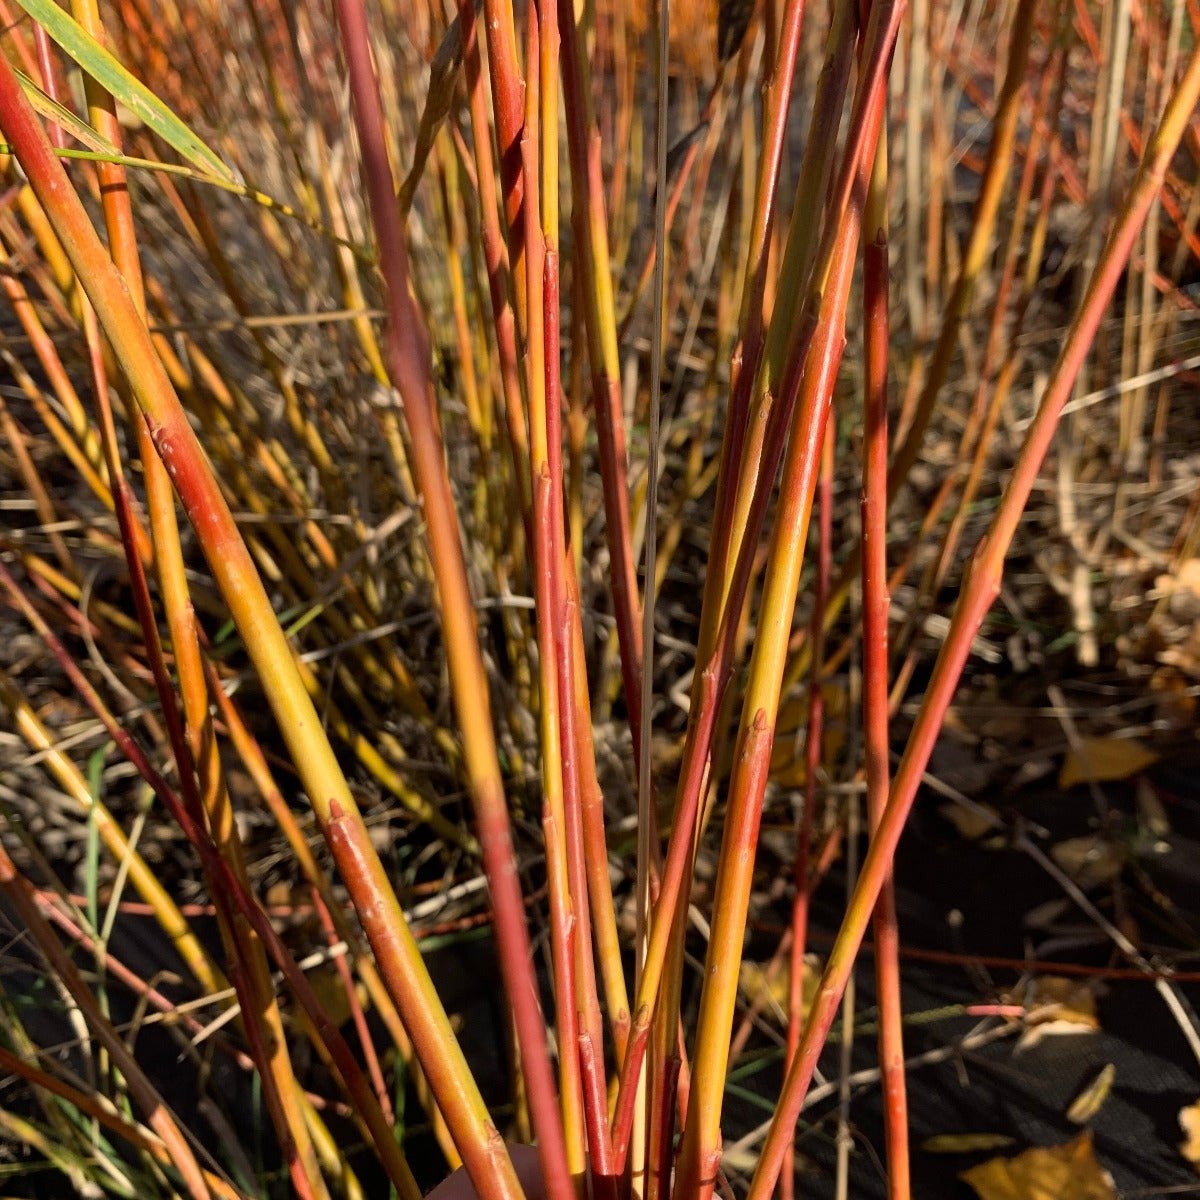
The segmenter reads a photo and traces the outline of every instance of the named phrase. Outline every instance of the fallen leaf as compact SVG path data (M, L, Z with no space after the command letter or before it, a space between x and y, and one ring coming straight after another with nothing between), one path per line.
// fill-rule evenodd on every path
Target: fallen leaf
M1116 1072L1114 1064L1106 1064L1077 1095L1067 1110L1067 1119L1076 1124L1085 1124L1093 1119L1103 1105L1111 1091Z
M1178 1116L1180 1126L1185 1135L1185 1140L1180 1146L1180 1150L1184 1157L1200 1170L1200 1101L1181 1109Z
M1176 580L1179 585L1187 588L1200 598L1200 558L1188 558L1181 563L1176 574Z
M1063 791L1083 782L1106 782L1126 779L1157 761L1157 756L1139 741L1129 738L1108 737L1085 739L1068 753L1059 776L1059 786Z
M979 803L968 806L956 803L948 803L938 807L939 814L956 827L960 835L968 840L977 840L990 833L1003 828L1003 824L996 810L990 805Z
M327 963L308 973L309 984L319 1000L322 1009L336 1026L344 1025L354 1014L342 978L333 964ZM361 984L355 984L355 996L359 1004L365 1010L370 1007L369 997Z
M291 883L281 881L271 885L267 890L265 899L268 907L281 907L291 905L294 901Z
M778 786L790 789L803 787L807 777L806 755L803 735L807 726L809 705L807 689L790 698L782 705L778 716L771 758L771 776ZM832 683L822 685L823 710L822 757L825 763L835 762L845 743L848 697L845 689Z
M1097 1028L1094 992L1087 981L1047 974L1038 976L1033 984L1032 993L1027 1002L1027 1008L1035 1014L1042 1009L1052 1009L1066 1019Z
M1108 839L1095 834L1066 840L1053 846L1051 852L1054 859L1073 880L1085 889L1111 883L1120 875L1124 865L1124 856L1121 848Z
M1085 1034L1096 1031L1099 1027L1095 1006L1095 996L1088 984L1074 979L1049 975L1038 977L1026 1002L1025 1030L1017 1044L1017 1050L1028 1050L1048 1036Z
M1188 655L1186 651L1175 650L1176 661L1174 665L1164 663L1153 671L1148 684L1149 693L1155 698L1155 713L1159 720L1170 727L1182 727L1196 717L1197 703L1192 684L1194 679L1200 676L1200 655ZM1200 639L1193 638L1193 645L1200 648ZM1161 652L1155 656L1160 662L1162 658Z
M1112 1178L1099 1164L1095 1158L1091 1134L1089 1130L1076 1139L1061 1146L1031 1149L1011 1158L994 1158L959 1175L975 1192L981 1200L1116 1200L1117 1195Z
M965 1154L1000 1149L1014 1144L1014 1139L1007 1135L991 1133L938 1134L926 1140L920 1146L924 1152L939 1154Z
M1066 897L1057 897L1028 910L1024 916L1023 923L1026 928L1038 930L1050 930L1066 915L1074 911L1071 903Z
M789 1000L790 978L787 963L783 963L772 977L767 967L749 960L743 960L739 970L739 985L742 992L751 1003L780 1015L786 1014ZM803 1000L806 1012L812 1000L822 971L822 963L818 955L810 954L805 956L806 968L803 984Z
M1200 598L1200 558L1193 557L1181 561L1174 576L1167 574L1161 575L1156 580L1156 586L1167 595L1180 591L1188 591L1194 596Z

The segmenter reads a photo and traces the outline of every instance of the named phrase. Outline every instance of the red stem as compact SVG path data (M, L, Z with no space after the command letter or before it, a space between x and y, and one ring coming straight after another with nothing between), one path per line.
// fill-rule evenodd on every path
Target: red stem
M484 864L492 899L502 975L513 1010L522 1069L527 1083L532 1118L549 1193L556 1198L572 1195L556 1089L546 1043L546 1027L539 1003L507 809L499 777L487 703L487 683L474 630L465 628L474 612L462 554L461 539L432 400L428 333L409 290L407 256L387 150L382 106L371 58L363 0L337 0L336 11L346 57L356 125L387 294L388 316L385 345L389 373L402 398L413 449L413 466L424 505L430 549L441 597L450 673L457 702L470 698L487 716L486 726L475 711L466 750Z
M797 1057L790 1071L747 1200L767 1200L780 1171L784 1155L863 938L945 716L970 653L971 643L1000 589L1004 559L1052 440L1060 417L1131 252L1134 243L1200 93L1200 47L1190 55L1185 74L1165 114L1086 291L998 509L965 574L950 633L938 657L875 836L872 840L840 933L827 964Z
M864 323L864 449L862 501L863 655L863 712L868 821L873 836L886 803L890 775L889 744L887 532L889 300L886 213L886 159L881 152L871 211L878 223L864 240L863 261ZM877 1001L880 1012L879 1059L881 1067L890 1200L908 1200L910 1193L907 1105L899 966L899 940L894 881L889 871L875 911ZM813 630L814 666L821 633Z

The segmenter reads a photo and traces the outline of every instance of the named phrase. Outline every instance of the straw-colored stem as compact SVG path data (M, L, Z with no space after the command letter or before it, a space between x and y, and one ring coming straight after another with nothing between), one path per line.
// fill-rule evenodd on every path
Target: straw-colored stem
M610 573L624 693L636 757L640 754L642 629L641 614L631 538L627 452L620 388L620 365L601 163L601 148L592 108L590 75L584 43L585 32L570 0L558 0L563 85L570 164L576 268L583 282L582 296L598 445Z
M1013 20L1003 83L967 247L950 297L946 304L931 360L924 370L919 391L913 394L913 408L899 431L900 441L893 451L889 474L889 502L895 500L920 452L923 439L953 359L962 323L967 315L976 282L985 263L1009 171L1011 167L1036 7L1036 0L1021 0ZM850 586L861 565L861 553L850 553L833 588L826 618L829 624L838 617L850 595ZM803 641L795 647L787 678L791 681L800 677L808 664L809 646Z
M567 1169L571 1177L582 1178L587 1160L584 1093L578 1049L580 1033L576 945L585 934L569 876L564 788L565 760L573 754L574 729L559 711L572 700L563 690L558 670L556 562L562 553L554 538L553 510L560 502L549 467L551 408L557 409L557 397L548 390L558 375L548 356L559 354L556 338L552 347L544 325L548 316L556 322L557 306L550 312L545 291L547 255L543 211L555 211L555 199L547 194L543 202L541 170L537 146L543 114L538 15L531 8L527 20L525 112L520 146L523 164L524 229L520 240L524 248L526 364L533 499L530 539L532 545L537 625L544 829L551 924L551 945L557 1015L559 1091Z
M470 1146L481 1188L497 1198L517 1196L515 1176L496 1168L496 1135L380 861L293 660L291 652L231 514L120 276L105 252L8 65L0 61L0 127L15 150L98 315L202 545L304 781L312 803L342 865L358 911L368 926L385 976L403 1014L434 1090L461 1146Z
M760 530L766 518L771 483L783 455L787 430L792 426L802 373L817 330L815 305L823 302L824 279L841 246L837 233L841 222L832 223L823 234L817 256L813 297L800 308L777 400L770 406L768 431L763 436L764 457L755 472L744 536L740 540L713 652L697 675L692 702L695 721L689 720L673 829L666 857L635 1009L635 1022L648 1025L657 1000L679 895L690 875L692 839L707 778L710 751L732 669L734 646L748 589ZM871 147L873 116L861 90L851 120L847 153L841 167L831 212L848 212L856 165L864 147ZM877 88L895 30L897 13L892 9L887 20L876 21L870 59L873 69L866 74L862 89ZM636 1086L641 1064L628 1059L623 1066L621 1090Z
M577 589L574 564L568 550L563 510L564 497L559 264L559 106L558 67L560 48L557 7L552 3L544 6L538 42L541 162L542 175L538 186L541 214L541 229L530 231L529 242L541 243L542 352L545 455L544 468L549 488L547 565L550 576L550 625L553 638L567 877L576 917L573 964L578 1050L591 1170L596 1179L606 1179L612 1174L603 1071L603 1032L596 980L585 832L584 787L595 780L595 762L590 736L581 734L585 721L590 735L590 715L581 700L580 675L585 671L576 647L583 642L578 603L570 603ZM602 823L592 831L592 854L607 859ZM601 920L611 919L611 884L606 898L601 894ZM536 50L530 41L530 78ZM582 676L582 696L586 696L586 675ZM530 311L531 337L535 315ZM536 265L530 256L530 274Z
M1200 51L1190 54L1185 72L1170 101L1091 278L998 509L971 562L951 624L891 787L889 798L819 986L805 1034L788 1077L750 1189L749 1200L766 1200L773 1188L791 1130L802 1107L816 1065L922 777L975 636L999 590L1005 556L1054 435L1061 413L1127 260L1140 227L1161 184L1169 162L1200 97Z
M988 157L971 226L971 232L954 288L943 312L941 328L910 424L901 433L903 439L893 454L889 475L889 498L894 497L915 462L957 346L959 331L990 247L997 215L1012 161L1030 46L1038 5L1036 0L1020 0L1011 28L1005 76L988 151Z
M170 481L141 421L135 421L145 476L156 567L176 662L192 761L196 765L201 797L210 830L221 852L244 882L247 878L242 850L222 772L212 724L194 614L189 593ZM242 1018L251 1047L257 1049L268 1107L298 1192L318 1199L327 1195L299 1102L300 1091L288 1055L282 1017L271 986L265 956L254 934L234 920L217 890L219 922L228 958L239 982ZM104 210L115 261L140 312L144 316L144 289L124 169L120 164L97 164ZM107 405L107 385L94 315L84 302L85 329L90 347L96 400L102 411L101 428L111 476L120 488L121 469ZM110 96L89 84L89 109L93 123L119 147L121 133ZM95 0L74 0L75 15L96 40L103 41L104 32ZM139 575L135 544L127 550L134 579ZM132 525L122 510L122 526Z
M738 328L739 332L731 363L730 376L733 386L719 466L712 555L706 579L699 656L709 646L722 610L708 594L724 576L730 548L728 535L734 484L742 459L742 449L752 382L757 374L764 343L764 298L768 275L769 239L774 223L778 186L792 86L803 26L804 0L789 0L783 19L777 61L765 63L766 79L762 145L759 157Z
M749 894L783 668L782 656L794 606L830 398L844 346L843 321L860 219L853 207L848 211L843 237L804 376L764 586L764 593L729 793L696 1041L694 1070L679 1167L681 1194L710 1196L716 1180L709 1168L719 1154L721 1105Z
M820 206L832 167L834 140L828 133L839 121L851 63L855 26L853 5L841 4L834 15L818 88L781 272L782 288L790 303L774 307L767 338L764 311L773 200L786 117L785 95L772 93L764 142L764 160L758 179L742 303L741 333L732 364L732 392L719 469L711 564L706 576L697 657L705 665L697 683L710 673L715 681L710 699L719 710L724 702L722 676L732 661L732 648L722 641L737 632L749 583L747 554L756 550L765 514L764 501L782 456L782 438L791 421L790 408L795 393L779 392L786 366L780 359L791 335L790 356L805 354L804 339L812 336L811 322L797 317L790 326L818 238L818 222L806 218ZM780 54L794 56L799 46L801 12L793 11L785 27ZM693 695L693 711L723 730L725 721L705 711L703 698ZM713 733L704 733L693 752L709 757ZM688 778L695 773L690 751L685 750ZM685 789L681 794L690 805L693 794ZM786 58L780 69L788 77Z

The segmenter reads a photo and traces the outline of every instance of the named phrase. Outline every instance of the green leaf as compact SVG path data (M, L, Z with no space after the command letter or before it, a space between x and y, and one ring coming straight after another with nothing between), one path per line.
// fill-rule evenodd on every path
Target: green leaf
M27 98L38 113L61 127L68 135L98 154L115 156L120 153L115 146L79 117L49 96L33 81L18 70L14 69Z
M236 175L170 108L120 64L118 60L52 0L18 0L21 6L78 65L136 117L187 160L205 173L232 183L238 182Z
M187 179L202 185L215 187L236 196L244 198L262 207L271 209L283 216L300 222L327 239L350 250L357 258L369 264L373 262L372 256L361 246L347 238L340 237L319 222L306 216L291 206L277 201L258 189L245 183L222 178L176 163L163 162L122 154L110 143L104 143L108 149L54 148L54 152L61 160L103 162L124 166L129 170L154 172ZM0 154L12 154L12 145L0 140ZM94 136L103 143L92 129ZM47 114L56 119L57 115Z

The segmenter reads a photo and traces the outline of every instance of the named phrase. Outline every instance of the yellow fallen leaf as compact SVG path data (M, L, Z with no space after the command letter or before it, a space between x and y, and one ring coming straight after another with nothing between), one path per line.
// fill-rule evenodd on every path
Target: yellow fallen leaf
M1103 1105L1111 1090L1116 1073L1114 1064L1106 1064L1077 1095L1067 1110L1067 1119L1076 1124L1085 1124L1095 1116Z
M1116 1200L1117 1194L1111 1177L1096 1161L1090 1131L1065 1145L1031 1149L1011 1158L994 1158L959 1175L975 1192L981 1200Z
M743 960L739 970L739 986L744 995L761 1009L773 1010L778 1014L786 1014L789 1000L790 972L785 961L772 977L767 967L749 960ZM822 964L818 955L810 954L805 957L806 967L803 990L803 1001L806 1012L810 1005L822 970Z
M776 735L777 739L791 733L802 732L807 725L808 713L808 691L806 687L797 691L781 704L776 726ZM822 685L823 712L827 719L844 717L847 711L848 699L845 688L835 683L827 682Z
M991 1133L966 1133L937 1135L925 1140L920 1146L924 1152L939 1154L967 1154L1000 1149L1013 1145L1014 1139L1007 1135Z
M309 973L309 983L321 1004L322 1008L336 1026L344 1025L352 1017L352 1009L341 977L333 964L327 963ZM360 1005L366 1010L370 1005L369 998L361 984L355 984L355 995Z
M784 702L779 713L771 758L771 776L777 785L788 790L803 787L807 777L806 757L803 734L807 725L809 704L807 688ZM825 763L835 762L845 743L846 733L847 694L844 688L832 683L822 685L823 708L822 757Z
M1059 776L1059 787L1065 790L1084 782L1105 782L1126 779L1157 761L1158 756L1136 739L1128 738L1107 737L1085 739L1068 753Z
M1179 1113L1178 1118L1180 1126L1185 1135L1185 1140L1180 1146L1180 1150L1184 1157L1200 1170L1200 1100L1193 1104L1182 1109Z

